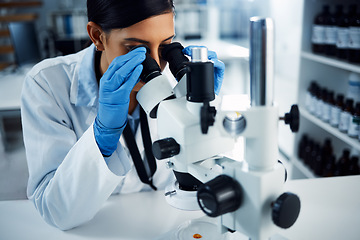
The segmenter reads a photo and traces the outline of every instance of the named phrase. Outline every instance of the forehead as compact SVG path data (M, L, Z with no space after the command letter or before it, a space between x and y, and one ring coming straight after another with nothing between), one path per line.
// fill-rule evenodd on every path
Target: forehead
M152 41L156 41L163 40L173 35L175 31L174 28L174 15L171 11L171 13L167 13L151 17L133 25L129 27L121 29L112 30L111 33L114 37L126 39L124 38L136 38L144 40L151 42Z

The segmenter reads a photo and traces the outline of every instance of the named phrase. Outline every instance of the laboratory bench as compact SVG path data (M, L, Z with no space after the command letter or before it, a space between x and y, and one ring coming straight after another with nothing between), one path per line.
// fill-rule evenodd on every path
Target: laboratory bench
M62 231L45 223L30 200L0 201L0 239L37 239L64 239L68 240L89 239L122 239L126 240L137 239L176 239L176 234L182 226L190 226L198 220L205 222L214 223L214 219L207 218L201 211L184 211L174 208L167 204L163 191L155 191L111 196L92 220L76 228L66 231ZM286 230L278 229L278 234L270 239L275 240L304 240L316 240L320 239L335 240L341 239L354 240L359 239L360 233L360 193L359 188L360 176L353 176L349 177L341 177L314 179L307 179L288 181L285 185L285 190L298 194L301 201L301 211L298 219L292 227ZM233 234L227 234L225 240L243 240L245 236Z

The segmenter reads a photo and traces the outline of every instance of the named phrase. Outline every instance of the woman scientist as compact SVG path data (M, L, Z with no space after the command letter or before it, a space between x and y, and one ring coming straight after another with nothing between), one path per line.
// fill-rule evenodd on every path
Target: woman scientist
M157 170L147 185L140 181L126 143L123 138L125 126L129 125L135 140L136 149L143 155L142 131L138 130L140 110L136 100L136 93L145 84L139 81L146 50L141 46L130 52L130 48L142 44L147 45L151 52L150 54L164 70L166 63L161 57L160 52L165 45L170 44L174 36L174 16L172 0L87 0L88 20L87 30L93 44L89 47L75 54L45 60L35 66L28 74L25 80L22 96L22 114L23 132L29 171L27 195L46 222L64 230L72 228L91 220L110 195L116 193L125 193L148 190L152 187L163 188L173 177L173 173L164 166L164 161L157 161ZM209 52L210 59L215 63L215 84L219 90L223 78L224 66L216 57L215 52ZM156 137L156 130L151 122L149 122L152 136ZM190 56L190 47L186 47L183 52Z

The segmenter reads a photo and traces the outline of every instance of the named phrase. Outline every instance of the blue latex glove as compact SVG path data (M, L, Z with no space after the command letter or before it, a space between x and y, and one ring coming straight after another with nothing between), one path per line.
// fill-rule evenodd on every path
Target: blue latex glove
M216 52L212 51L208 51L208 59L212 61L214 64L214 90L216 95L218 95L220 91L222 83L224 76L225 68L225 64L219 60L218 60ZM205 47L203 46L198 46L192 45L182 49L183 53L191 57L192 55L192 48L197 47Z
M116 149L121 134L127 123L128 110L130 99L130 93L134 86L138 83L140 75L143 69L142 63L145 59L146 48L140 47L126 54L115 58L112 62L109 67L100 80L99 93L99 107L97 116L94 123L94 132L95 138L101 152L105 156L110 156Z

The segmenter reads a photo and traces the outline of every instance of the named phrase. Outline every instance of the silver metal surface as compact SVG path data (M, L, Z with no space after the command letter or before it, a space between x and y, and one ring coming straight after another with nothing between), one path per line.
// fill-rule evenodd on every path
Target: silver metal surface
M192 50L192 57L191 61L194 62L207 62L208 60L208 51L206 47L194 47Z
M252 17L250 20L250 68L250 90L251 106L271 106L273 103L273 82L274 60L274 32L273 21L268 18Z
M231 136L236 137L238 136L245 130L246 126L246 119L240 114L236 112L232 113L227 114L223 121L223 124L224 128Z

